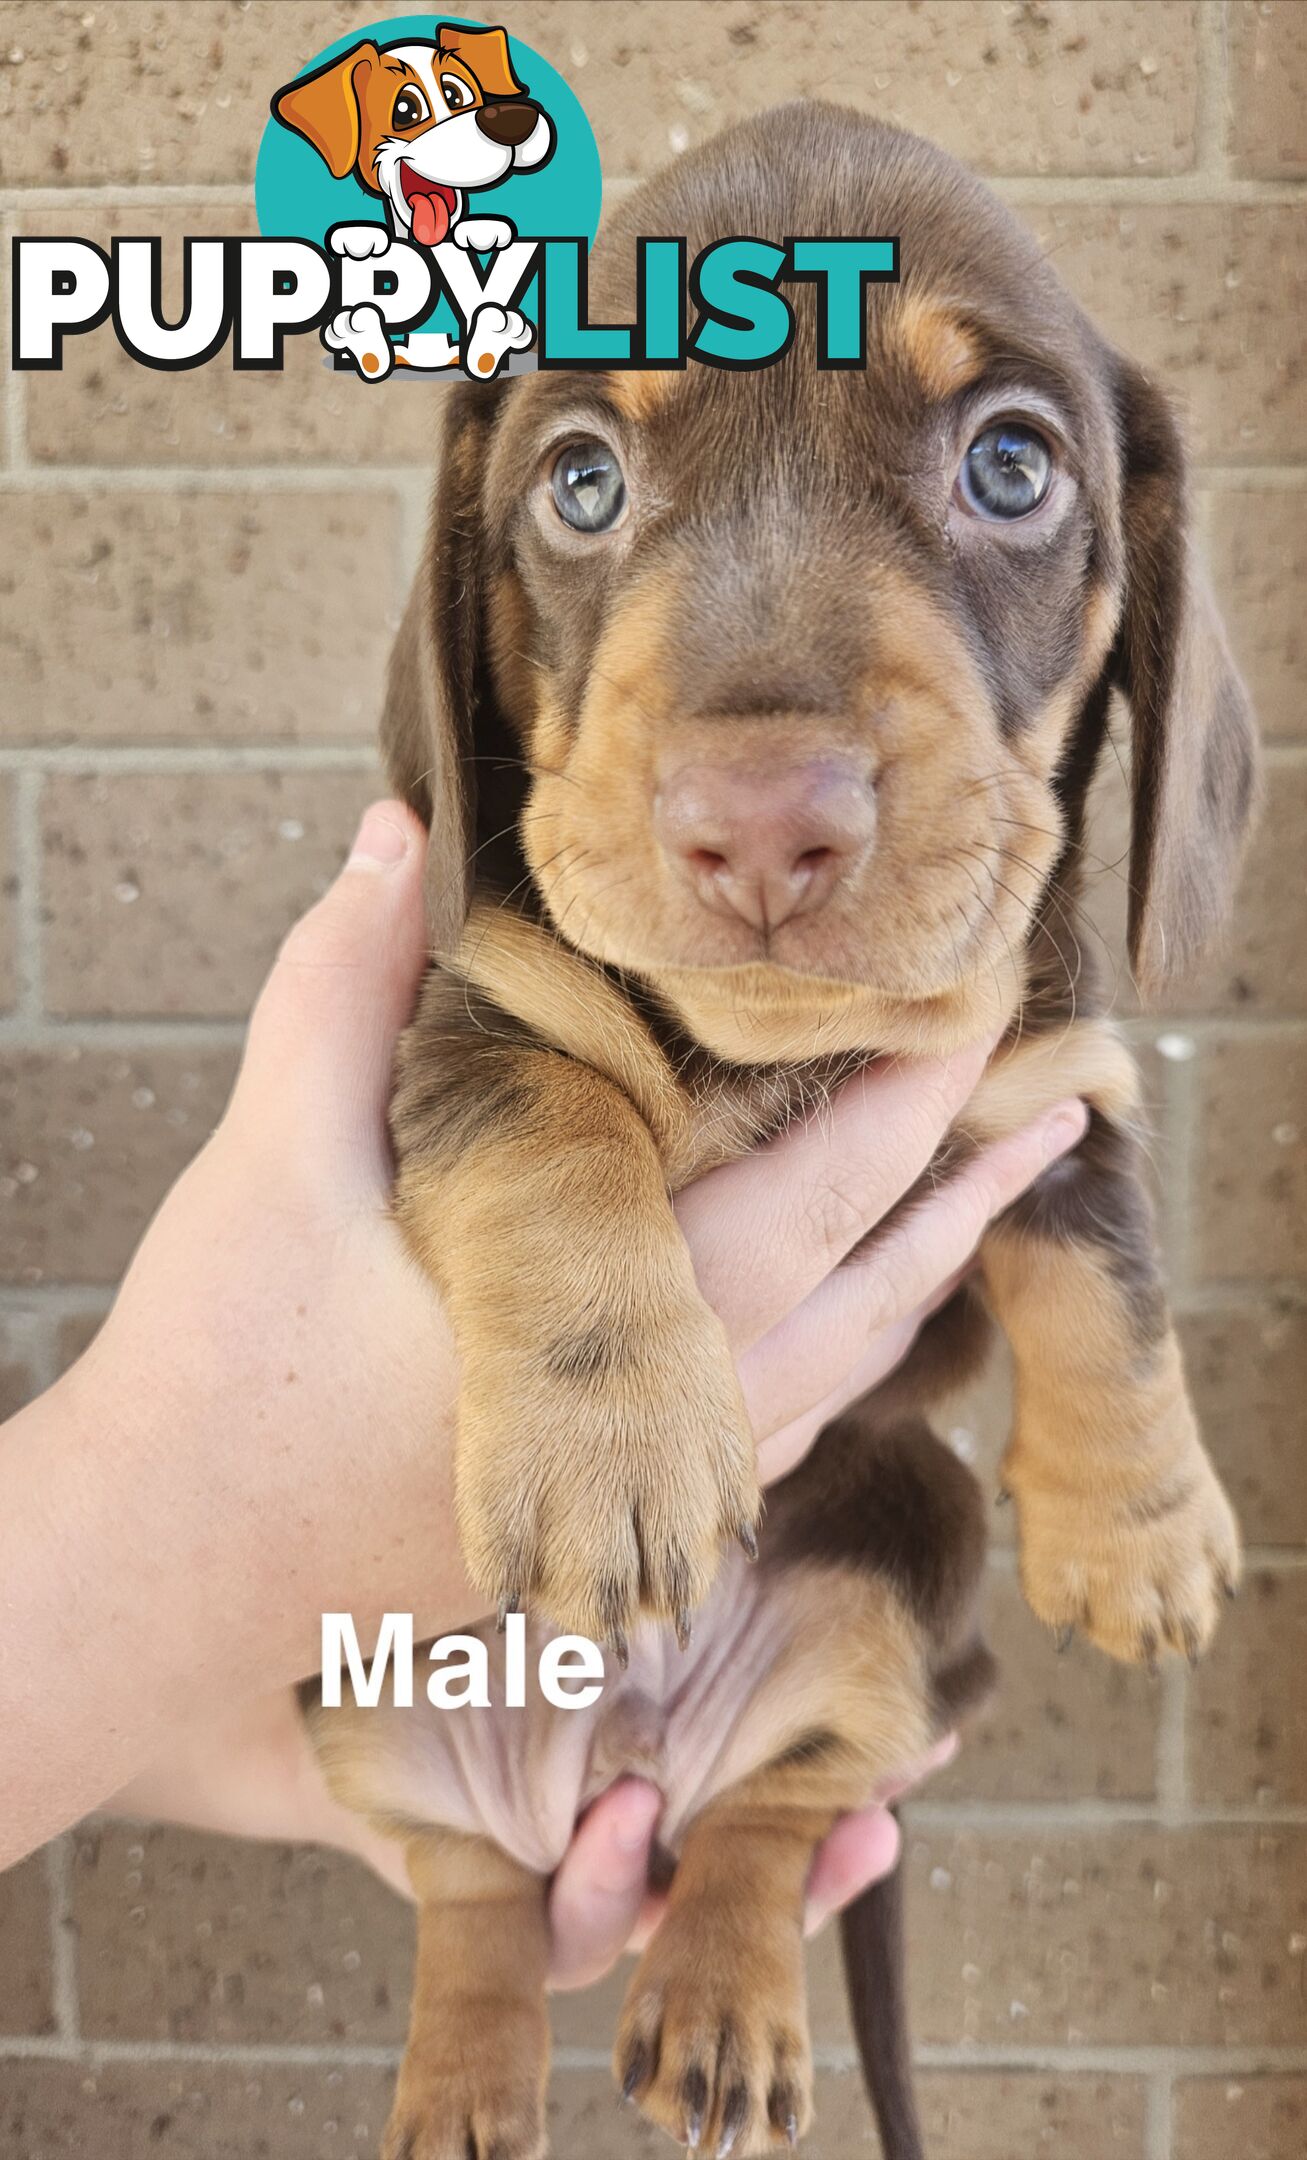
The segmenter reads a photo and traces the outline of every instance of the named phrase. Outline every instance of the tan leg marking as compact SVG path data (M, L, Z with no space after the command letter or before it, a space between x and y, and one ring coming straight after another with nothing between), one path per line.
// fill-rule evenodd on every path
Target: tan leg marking
M759 1505L752 1434L724 1331L697 1288L688 1252L674 1220L656 1144L629 1099L596 1073L556 1053L489 1045L486 1073L511 1092L512 1104L453 1155L404 1158L396 1189L396 1210L414 1250L444 1292L463 1367L456 1469L460 1531L470 1574L492 1602L528 1599L561 1625L601 1639L623 1637L639 1611L684 1620L710 1588L722 1543L754 1523Z
M1020 1211L989 1232L981 1248L985 1283L997 1318L1012 1346L1016 1370L1016 1422L1003 1473L1018 1509L1023 1587L1034 1612L1059 1633L1076 1627L1117 1658L1151 1662L1163 1646L1195 1658L1214 1633L1223 1594L1239 1580L1239 1543L1233 1512L1203 1448L1185 1386L1180 1350L1162 1300L1161 1278L1147 1217L1127 1272L1112 1269L1107 1245L1093 1234L1095 1213L1107 1231L1120 1227L1120 1167L1096 1201L1090 1186L1066 1226L1054 1232ZM1079 1094L1119 1131L1128 1130L1137 1103L1137 1075L1128 1053L1105 1024L1090 1022L999 1054L961 1121L981 1140L1013 1129L1061 1096ZM1048 1174L1054 1182L1085 1175L1074 1157Z
M409 2034L381 2160L541 2160L545 2149L544 2104L549 2058L549 2031L545 1994L548 1943L544 1880L527 1873L487 1840L434 1830L410 1839L405 1856L419 1903L417 1961Z

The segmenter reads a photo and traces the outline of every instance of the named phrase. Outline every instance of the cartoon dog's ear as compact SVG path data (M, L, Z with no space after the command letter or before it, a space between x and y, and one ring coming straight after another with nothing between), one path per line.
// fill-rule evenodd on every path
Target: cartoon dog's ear
M346 177L357 164L361 140L361 105L367 81L380 62L380 52L372 41L366 41L309 75L287 85L275 92L271 105L274 117L289 129L304 136L324 160L337 180Z
M524 95L524 86L515 77L511 65L507 35L503 28L469 29L448 23L439 23L436 32L436 43L463 61L471 71L488 99Z
M381 745L392 790L406 799L430 830L426 895L434 950L451 954L457 946L469 906L476 820L476 743L480 708L488 693L484 675L486 578L482 486L498 397L486 386L467 383L446 389L441 461L425 547L391 656L381 728Z
M1257 795L1256 722L1193 547L1184 450L1167 401L1137 368L1119 362L1114 392L1123 444L1123 520L1126 586L1123 612L1109 671L1130 704L1132 720L1132 825L1129 921L1129 956L1144 992L1182 975L1228 912Z

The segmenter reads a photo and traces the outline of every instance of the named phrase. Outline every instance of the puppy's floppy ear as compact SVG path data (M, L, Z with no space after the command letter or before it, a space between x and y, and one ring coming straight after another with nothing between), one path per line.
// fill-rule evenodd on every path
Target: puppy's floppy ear
M1131 706L1133 746L1129 932L1130 960L1145 992L1183 974L1228 912L1257 792L1257 738L1254 718L1193 547L1184 453L1179 431L1165 397L1132 365L1118 362L1115 391L1123 444L1123 519L1126 590L1110 672Z
M368 79L380 62L380 52L372 41L364 41L349 52L312 73L276 91L271 102L272 113L285 127L304 136L327 164L334 178L345 178L357 164L361 141L361 102Z
M475 746L480 709L487 692L484 677L486 568L482 484L498 396L490 387L468 383L447 389L440 467L424 551L391 656L381 727L381 745L390 783L430 828L427 874L428 914L435 951L452 952L459 942L470 899L476 816Z
M524 95L524 86L516 79L511 66L508 39L502 27L473 30L449 23L439 23L436 32L436 43L462 60L471 71L488 99Z

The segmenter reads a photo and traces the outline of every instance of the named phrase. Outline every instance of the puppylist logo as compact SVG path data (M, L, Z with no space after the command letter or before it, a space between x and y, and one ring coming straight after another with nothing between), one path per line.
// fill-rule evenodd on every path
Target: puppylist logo
M121 346L142 365L175 371L210 364L228 347L235 369L281 369L286 337L317 333L332 366L364 383L463 374L481 382L520 368L681 369L691 361L737 371L768 367L790 348L795 326L785 282L816 286L816 363L821 369L865 366L866 285L899 278L897 238L721 238L690 259L685 238L656 235L636 240L636 322L595 324L587 318L587 254L600 218L601 174L593 133L576 95L544 58L499 26L406 14L372 24L328 46L273 94L255 175L259 238L186 238L182 243L182 306L173 320L164 312L162 242L156 237L115 239L108 254L87 239L14 238L11 359L18 369L60 369L66 340L110 322Z

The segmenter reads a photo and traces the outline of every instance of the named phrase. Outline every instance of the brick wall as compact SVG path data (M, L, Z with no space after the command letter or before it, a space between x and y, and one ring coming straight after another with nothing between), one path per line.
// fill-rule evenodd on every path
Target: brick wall
M1000 1517L991 1606L1005 1689L989 1725L909 1821L917 2027L937 2151L964 2160L1054 2152L1068 2160L1287 2160L1307 2150L1307 1444L1307 919L1303 910L1307 743L1300 679L1307 415L1302 374L1307 7L1180 0L886 0L886 5L517 0L503 16L570 76L594 119L612 188L743 113L796 93L839 95L932 132L997 179L1104 324L1183 394L1198 451L1213 566L1268 737L1269 810L1231 948L1164 1017L1132 1020L1155 1101L1167 1247L1208 1430L1251 1539L1250 1583L1208 1665L1152 1682L1076 1651L1059 1663L1019 1603ZM410 400L328 377L305 340L284 377L148 374L101 335L71 343L63 375L7 377L0 519L0 1407L48 1381L88 1338L147 1214L222 1106L250 997L287 922L323 885L375 776L370 736L382 658L423 512ZM247 2155L336 2160L374 2152L404 2021L410 1925L385 1892L342 1861L149 1828L98 1825L65 1839L0 1881L0 2155ZM269 90L369 10L322 0L21 1L0 8L0 223L8 233L244 230L253 157ZM576 2158L662 2149L612 2108L604 2064L617 1996L560 2002L555 2150ZM871 2152L829 1943L814 1958L815 2025L825 2070L814 2156ZM991 1464L1002 1417L998 1389L958 1412L957 1441ZM1121 874L1103 872L1102 934L1119 938ZM1099 849L1117 863L1121 805L1106 788Z

